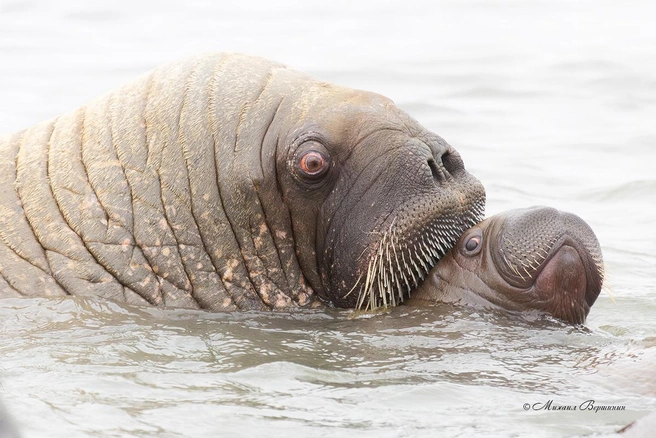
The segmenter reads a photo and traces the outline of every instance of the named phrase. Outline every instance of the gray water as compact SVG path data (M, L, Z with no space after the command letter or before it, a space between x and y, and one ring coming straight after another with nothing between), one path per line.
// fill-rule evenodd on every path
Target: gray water
M366 437L499 436L568 437L610 432L656 408L656 171L656 4L648 1L467 1L271 2L243 0L230 5L212 1L0 1L0 132L10 133L73 108L159 64L202 51L239 51L275 59L329 81L383 93L458 149L470 171L482 180L488 191L488 214L541 203L574 212L589 222L601 241L607 268L607 284L583 328L492 311L440 306L424 309L402 307L381 315L357 318L338 310L267 314L257 313L227 314L139 308L105 302L33 299L0 301L0 397L26 437L71 437L360 436ZM626 407L620 411L582 411L524 410L522 406L549 402L580 407L582 402Z

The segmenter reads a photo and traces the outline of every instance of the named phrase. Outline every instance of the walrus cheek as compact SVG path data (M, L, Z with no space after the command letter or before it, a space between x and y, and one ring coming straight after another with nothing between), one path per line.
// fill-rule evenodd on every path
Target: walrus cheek
M589 310L585 300L587 284L585 267L577 251L570 246L565 245L549 260L540 273L535 283L535 287L540 301L549 303L546 310L555 317L573 323L583 323Z
M475 273L476 269L467 269L457 262L451 249L430 272L419 288L411 294L412 298L434 302L451 303L484 308L493 307L507 307L500 303L497 298L498 294Z

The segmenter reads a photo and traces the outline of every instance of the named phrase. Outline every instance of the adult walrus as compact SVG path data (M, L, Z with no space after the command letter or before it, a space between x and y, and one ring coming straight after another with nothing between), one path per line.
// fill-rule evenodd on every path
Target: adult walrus
M282 308L310 305L317 297L341 307L395 305L404 299L464 231L481 218L486 197L481 183L467 172L458 153L437 135L428 131L383 96L324 83L276 63L244 55L224 54L197 57L167 65L77 110L0 140L0 296L96 296L132 303L221 310ZM392 244L395 252L384 267L378 264L381 243Z
M510 210L488 218L465 232L454 246L431 271L422 285L413 293L412 302L419 305L422 301L447 302L486 307L494 307L521 312L536 310L573 324L583 324L601 290L603 281L603 267L602 254L598 240L588 224L576 215L547 207L534 207L524 209Z

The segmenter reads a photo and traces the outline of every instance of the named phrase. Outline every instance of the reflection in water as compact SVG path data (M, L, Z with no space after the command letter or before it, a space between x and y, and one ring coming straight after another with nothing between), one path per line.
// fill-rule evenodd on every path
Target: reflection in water
M27 437L82 437L329 436L353 434L360 436L568 436L610 431L656 408L651 372L654 356L656 270L656 240L652 231L656 218L655 144L656 86L653 77L656 42L655 7L651 2L632 2L630 9L612 1L551 2L495 0L491 2L334 2L314 3L245 1L230 5L210 1L148 2L66 0L58 2L2 2L0 10L0 132L9 133L71 109L161 63L205 51L240 51L280 60L328 81L383 93L453 145L462 154L469 171L482 180L488 190L488 216L507 209L541 204L576 213L590 224L600 240L607 265L607 286L590 313L586 329L524 316L445 306L397 309L374 317L350 318L348 312L332 310L274 314L248 313L230 315L188 311L148 309L77 299L52 300L34 299L0 301L1 336L0 395ZM524 403L579 404L591 398L602 404L625 405L627 410L601 413L524 411Z
M598 330L567 326L557 321L440 305L426 308L401 308L373 317L350 318L347 311L310 311L276 314L249 312L238 314L213 314L197 311L132 308L126 305L73 298L57 300L33 299L3 300L0 312L4 322L3 373L6 392L13 395L14 411L24 413L38 411L43 421L61 425L66 424L82 434L100 430L110 436L120 431L146 436L158 436L164 429L175 436L207 436L233 429L238 434L240 422L249 420L249 433L265 433L273 425L319 436L317 426L326 433L365 429L386 436L396 436L388 430L410 422L409 430L421 431L445 423L476 424L496 430L531 431L531 421L515 422L524 402L536 403L552 399L561 404L580 403L590 398L617 404L632 400L631 410L647 409L650 403L641 399L644 390L639 382L616 377L623 370L622 359L630 355L640 355L638 346L628 346L623 339ZM630 412L619 412L603 418L601 425L628 422L633 418ZM557 428L561 418L541 419L536 425L545 421ZM569 432L585 431L585 420L580 427Z

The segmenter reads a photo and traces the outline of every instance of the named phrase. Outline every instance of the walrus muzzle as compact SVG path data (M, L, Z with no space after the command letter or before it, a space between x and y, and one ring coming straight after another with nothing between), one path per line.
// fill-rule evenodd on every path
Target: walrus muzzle
M338 306L368 309L398 305L423 281L425 276L465 230L479 221L483 214L485 198L479 182L464 170L462 159L454 149L437 136L424 138L423 142L399 132L382 132L376 136L372 136L352 156L352 160L368 160L369 164L351 185L348 202L343 202L334 215L340 219L327 231L326 260L322 265L327 267L324 277L331 279L331 298ZM367 148L374 148L382 151L369 158L363 155Z

